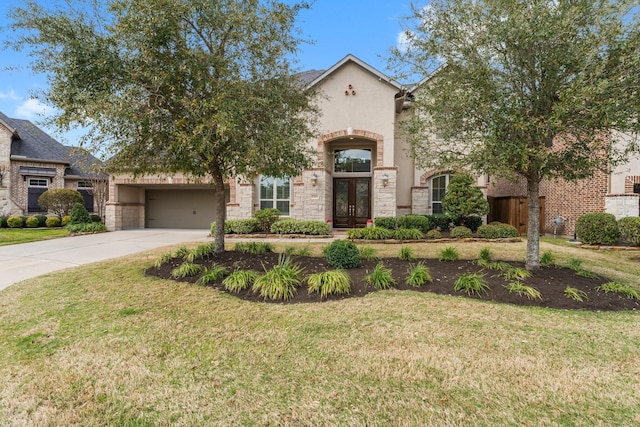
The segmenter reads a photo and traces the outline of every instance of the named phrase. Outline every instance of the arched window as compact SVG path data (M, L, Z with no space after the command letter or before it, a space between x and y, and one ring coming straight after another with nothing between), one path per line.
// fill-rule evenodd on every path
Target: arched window
M432 214L437 215L443 214L442 202L450 181L453 175L449 174L445 174L443 175L439 175L432 178L430 187L431 189L431 196Z
M265 176L260 176L260 209L271 208L277 208L283 216L288 216L290 213L290 177L283 177L277 178Z

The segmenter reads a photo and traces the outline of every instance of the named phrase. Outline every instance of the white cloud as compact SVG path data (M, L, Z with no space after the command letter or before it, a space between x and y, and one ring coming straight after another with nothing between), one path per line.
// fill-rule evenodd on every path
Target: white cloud
M46 116L52 112L52 108L42 103L38 99L30 98L19 105L16 110L16 117L22 118L30 120L35 119L39 117Z
M7 99L15 101L18 101L22 99L17 95L13 89L6 93L0 91L0 99Z
M407 30L404 30L399 33L397 37L397 47L400 52L406 52L406 51L409 46L410 42L409 38L409 34Z

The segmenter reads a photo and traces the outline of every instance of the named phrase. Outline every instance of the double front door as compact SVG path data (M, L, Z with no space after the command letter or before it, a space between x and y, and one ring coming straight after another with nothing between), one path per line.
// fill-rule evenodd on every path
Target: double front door
M334 227L339 228L346 228L365 227L367 224L367 220L371 218L371 177L355 177L353 178L334 178L333 185L334 190L333 207L334 217L333 219Z

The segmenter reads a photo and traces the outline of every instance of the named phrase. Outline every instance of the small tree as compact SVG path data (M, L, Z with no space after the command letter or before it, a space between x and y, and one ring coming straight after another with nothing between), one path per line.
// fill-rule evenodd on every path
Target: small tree
M451 179L445 195L442 201L444 213L452 217L455 225L463 225L464 218L474 215L483 216L489 212L489 205L481 190L474 185L474 180L472 176L466 173L461 173L456 175Z
M70 215L70 225L81 224L87 224L92 222L88 212L83 203L76 203L71 210Z
M99 176L95 176L88 179L91 184L91 188L86 189L88 193L94 197L94 201L97 211L96 213L104 220L105 214L105 208L108 197L109 190L108 179L105 177Z
M62 218L68 214L76 203L82 204L83 200L82 196L78 191L69 189L60 188L58 189L49 189L39 196L38 201L39 206L47 211L57 215Z

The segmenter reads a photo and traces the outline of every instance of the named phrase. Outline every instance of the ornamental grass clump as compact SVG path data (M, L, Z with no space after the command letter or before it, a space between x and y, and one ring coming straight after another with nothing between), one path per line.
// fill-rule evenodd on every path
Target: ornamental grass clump
M459 254L458 250L454 247L447 247L445 248L439 252L439 261L455 261L459 259Z
M361 246L363 247L359 247L359 252L361 259L365 260L370 261L377 259L377 249L374 248L370 246Z
M542 300L542 296L540 292L536 288L531 286L525 285L518 281L514 281L505 286L509 293L514 293L520 296L528 298L530 300Z
M564 291L564 293L566 297L579 302L583 302L586 299L588 299L587 294L583 291L573 287L567 286Z
M397 240L421 240L424 236L422 231L418 229L414 228L411 229L407 228L400 228L393 231L393 237Z
M490 289L490 288L484 276L478 273L468 273L460 276L456 279L454 286L454 290L457 292L466 292L469 296L474 295L486 294Z
M398 257L403 260L405 261L409 261L410 262L415 260L415 254L412 248L408 246L405 246L400 249Z
M396 282L392 275L392 270L384 266L383 262L379 262L371 273L364 278L365 282L373 286L376 290L380 290L389 289L393 287L396 283Z
M274 251L274 245L270 243L266 242L239 242L235 244L234 249L236 251L255 255L260 254L270 253Z
M540 265L546 267L554 266L556 262L556 258L554 253L550 251L546 251L541 254L540 259Z
M196 260L204 258L209 257L215 253L215 242L208 243L199 245L194 248L185 256L185 260L189 262L193 262Z
M222 282L223 287L228 291L237 293L245 290L251 288L256 280L260 276L257 272L250 270L237 270L226 277Z
M252 289L262 297L266 299L275 300L288 300L292 299L301 283L302 279L303 269L299 266L294 264L288 256L281 254L276 265L257 278L254 282Z
M432 282L433 280L428 267L427 267L421 262L409 269L406 281L409 286L415 287L419 287L424 285L428 282Z
M205 269L204 273L198 280L195 284L202 285L206 285L222 279L228 275L229 273L226 267L223 266L216 263L213 263L209 268Z
M640 292L637 290L627 285L616 282L609 282L595 288L597 291L607 293L615 293L623 295L630 299L640 300Z
M532 277L532 273L526 269L520 268L511 267L502 271L500 276L507 280L515 280L517 281Z
M175 279L180 279L188 277L192 277L200 273L203 267L199 265L188 262L183 262L181 265L175 268L171 272L171 276Z
M338 295L349 294L351 287L351 278L346 270L338 269L312 274L307 278L308 288L308 293L319 293L321 298L325 298L329 295Z

